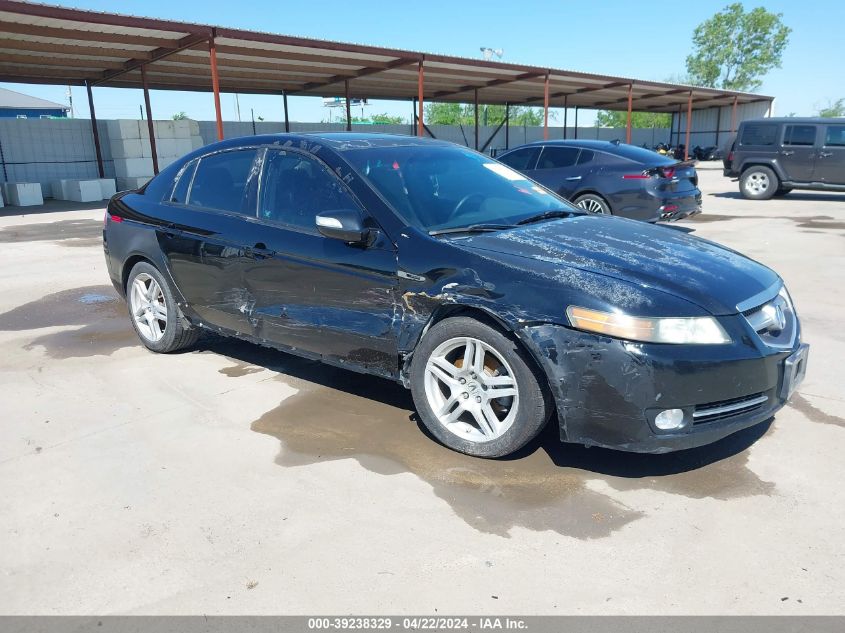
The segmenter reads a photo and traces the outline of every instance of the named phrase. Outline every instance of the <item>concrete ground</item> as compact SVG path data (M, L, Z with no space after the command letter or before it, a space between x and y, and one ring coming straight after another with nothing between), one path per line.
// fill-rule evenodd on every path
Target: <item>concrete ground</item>
M791 404L773 421L703 449L663 456L641 456L559 444L552 429L515 460L483 461L455 454L437 445L417 428L408 394L393 383L342 372L238 342L209 338L189 352L161 357L142 349L107 278L99 237L102 209L67 210L55 202L39 210L5 208L0 217L0 614L467 613L576 614L845 614L845 459L845 332L845 196L797 192L769 202L747 202L718 170L701 169L705 214L675 227L729 245L773 267L786 279L803 319L805 339L812 344L807 379Z

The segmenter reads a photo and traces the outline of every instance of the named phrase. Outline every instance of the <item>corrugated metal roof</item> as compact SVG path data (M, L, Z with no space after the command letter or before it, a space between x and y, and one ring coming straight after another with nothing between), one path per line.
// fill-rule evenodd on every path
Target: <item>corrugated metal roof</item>
M479 103L543 105L547 82L549 106L627 110L629 99L635 111L674 112L686 107L691 96L694 109L773 100L762 95L579 72L554 68L506 63L252 31L7 0L0 0L0 81L142 88L141 65L145 67L149 88L210 92L212 87L208 46L211 39L215 42L221 92L326 96L343 96L348 86L350 98L412 99L418 96L418 65L424 66L424 100L433 101L472 102L477 90Z
M0 88L0 108L5 109L60 109L69 110L68 106L50 101L3 88Z

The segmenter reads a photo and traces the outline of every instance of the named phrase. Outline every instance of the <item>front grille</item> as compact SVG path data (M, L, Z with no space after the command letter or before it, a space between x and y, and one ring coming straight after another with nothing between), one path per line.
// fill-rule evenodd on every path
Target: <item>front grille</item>
M742 314L752 328L766 345L776 348L792 348L797 334L797 318L792 303L785 291L781 291L771 299L760 305L744 310Z
M743 414L747 414L762 408L768 400L768 396L762 393L757 393L752 395L716 402L696 406L693 413L693 424L695 425L717 421Z

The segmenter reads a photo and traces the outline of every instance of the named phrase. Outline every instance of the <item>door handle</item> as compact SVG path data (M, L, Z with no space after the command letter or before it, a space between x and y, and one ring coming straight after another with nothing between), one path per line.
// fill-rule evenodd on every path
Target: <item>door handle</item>
M574 176L572 177L567 177L566 180L569 181L578 181L582 179L582 176Z
M782 153L781 154L785 156L790 156L794 154L794 151L788 150L790 151L784 150L780 152Z
M819 157L825 158L823 157L829 157L833 155L833 153L831 152L827 152L821 151L823 152L819 152Z

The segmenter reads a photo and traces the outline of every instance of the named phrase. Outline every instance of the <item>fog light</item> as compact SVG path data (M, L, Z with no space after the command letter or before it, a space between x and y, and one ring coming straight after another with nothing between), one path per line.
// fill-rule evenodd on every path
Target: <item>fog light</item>
M682 409L669 409L660 412L655 418L655 426L661 430L672 430L682 427L684 420L684 415Z

